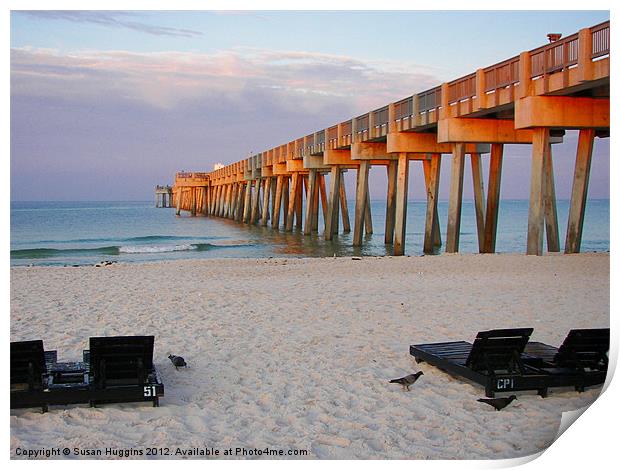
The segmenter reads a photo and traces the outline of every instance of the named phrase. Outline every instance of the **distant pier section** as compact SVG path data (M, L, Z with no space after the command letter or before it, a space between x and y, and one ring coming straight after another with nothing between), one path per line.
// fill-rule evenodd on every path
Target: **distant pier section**
M157 185L155 188L155 208L169 208L174 207L173 200L173 187L169 185L164 186L162 185Z

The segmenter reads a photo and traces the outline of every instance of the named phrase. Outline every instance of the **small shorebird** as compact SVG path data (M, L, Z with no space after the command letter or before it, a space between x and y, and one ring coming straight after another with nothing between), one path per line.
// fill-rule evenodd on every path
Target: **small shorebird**
M168 357L177 370L178 370L179 367L187 367L187 363L185 361L183 357L170 354Z
M485 403L494 407L497 412L509 405L513 401L517 399L516 395L510 395L509 397L495 398L483 398L476 400L479 402Z
M393 379L388 383L397 383L402 385L404 390L405 388L408 392L409 391L409 387L414 384L423 373L424 372L420 371L418 373L412 374L397 379Z

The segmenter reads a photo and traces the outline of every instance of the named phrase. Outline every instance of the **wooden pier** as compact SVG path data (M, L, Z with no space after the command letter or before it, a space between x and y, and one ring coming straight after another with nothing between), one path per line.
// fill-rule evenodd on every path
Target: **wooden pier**
M564 253L578 253L580 249L594 138L610 137L610 87L609 22L605 22L430 89L275 147L211 172L177 173L172 191L172 201L178 216L182 210L198 215L228 218L240 223L268 225L277 230L291 231L294 227L307 235L318 231L319 213L323 216L325 240L331 240L335 233L351 231L350 214L353 219L353 246L362 245L365 233L373 233L367 178L372 167L383 167L388 181L385 244L392 244L394 255L404 255L409 163L418 162L423 166L427 200L424 236L424 253L435 254L442 245L437 208L440 169L443 155L451 155L451 175L445 251L451 253L458 252L460 231L464 167L468 159L471 166L479 251L486 254L495 252L504 144L526 144L532 148L527 246L527 254L542 255L545 237L548 252L560 252L552 153L553 144L562 140L565 130L579 130L579 138ZM357 171L357 180L354 211L350 213L342 174L349 170ZM481 158L490 158L490 171L485 194Z

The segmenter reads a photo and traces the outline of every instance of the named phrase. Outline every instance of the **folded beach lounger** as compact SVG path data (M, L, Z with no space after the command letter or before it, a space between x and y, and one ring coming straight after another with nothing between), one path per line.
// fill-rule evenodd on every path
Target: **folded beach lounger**
M44 351L42 340L11 342L11 408L41 407L43 412L47 411L49 405L59 404L88 403L88 385L85 365L81 363L57 363L57 351Z
M559 348L538 342L529 342L525 348L525 363L536 367L550 374L549 386L574 386L576 390L583 391L585 387L602 384L605 380L608 366L608 356L610 340L610 329L574 329L570 331Z
M44 395L44 391L47 387L47 370L46 357L43 345L43 341L39 340L29 341L11 342L10 347L10 408L42 407L43 411L47 411L47 402ZM55 352L50 352L47 356L54 355L55 357Z
M154 336L119 336L115 337L90 337L90 350L83 353L89 362L90 394L89 401L92 406L99 403L110 403L144 401L152 401L153 406L159 406L159 398L164 395L164 387L153 364L153 354Z
M502 329L479 332L473 344L463 341L412 345L409 350L418 363L426 362L452 374L464 377L485 387L485 393L487 397L494 397L496 392L508 392L522 390L537 390L542 396L546 395L548 373L530 365L523 361L523 353L533 329L529 328L518 328L516 329Z
M57 362L57 351L44 351L42 340L17 342L11 342L11 408L41 407L44 412L48 410L48 405L59 405L88 403L92 406L98 403L149 401L155 406L159 406L159 398L164 395L164 387L153 365L152 357L154 340L154 336L129 336L125 337L90 338L90 350L83 351L83 362Z

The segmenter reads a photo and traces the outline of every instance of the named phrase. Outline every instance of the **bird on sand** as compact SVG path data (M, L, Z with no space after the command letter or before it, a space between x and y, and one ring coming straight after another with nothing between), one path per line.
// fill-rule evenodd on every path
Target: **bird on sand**
M409 391L409 387L415 383L423 373L424 372L420 371L418 373L412 374L399 378L390 380L389 384L390 383L397 383L402 385L404 390L405 388L408 392Z
M495 398L483 398L476 400L479 402L485 403L494 407L497 412L509 405L512 401L517 399L516 395L510 395L509 397Z
M183 357L170 354L168 357L177 370L178 370L179 367L187 367L187 363L185 361Z

